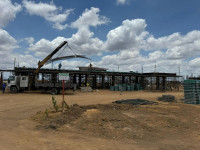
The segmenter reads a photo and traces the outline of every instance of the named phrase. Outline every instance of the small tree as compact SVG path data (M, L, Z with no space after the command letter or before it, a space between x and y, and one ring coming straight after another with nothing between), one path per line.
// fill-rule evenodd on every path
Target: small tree
M58 106L56 101L53 95L52 98L52 102L53 106L57 113L58 110Z

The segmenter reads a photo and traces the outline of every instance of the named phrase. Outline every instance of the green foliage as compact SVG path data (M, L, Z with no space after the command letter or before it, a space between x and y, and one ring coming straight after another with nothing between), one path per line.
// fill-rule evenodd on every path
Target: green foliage
M48 114L48 110L46 108L44 115L45 120L48 120L49 116Z
M53 107L57 113L58 110L58 106L56 101L53 95L52 97L52 101Z

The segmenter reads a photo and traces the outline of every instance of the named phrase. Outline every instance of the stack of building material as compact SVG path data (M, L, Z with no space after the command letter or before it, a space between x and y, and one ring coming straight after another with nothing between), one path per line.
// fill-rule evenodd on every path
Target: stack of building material
M110 86L110 90L113 91L138 91L142 89L140 84L136 84L135 83L131 84L115 84L114 86Z
M127 91L131 91L131 86L129 85L127 85Z
M175 96L171 95L161 95L163 96L158 98L159 101L168 102L175 102Z
M88 86L89 87L80 87L82 93L83 92L92 92L92 88Z
M134 91L135 89L135 83L134 83L130 85L131 89L131 91Z
M184 98L184 103L191 104L200 104L200 80L185 80L183 84L184 86L184 94L185 100Z
M135 87L136 92L137 91L140 90L141 86L140 88L140 84L136 84Z

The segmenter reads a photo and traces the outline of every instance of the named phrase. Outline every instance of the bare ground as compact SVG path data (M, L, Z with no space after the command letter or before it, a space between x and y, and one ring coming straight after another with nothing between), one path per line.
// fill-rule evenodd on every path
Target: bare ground
M56 113L49 109L52 105L51 100L51 95L47 94L42 94L38 92L17 94L8 94L0 95L0 150L9 150L18 149L22 150L33 149L50 150L83 149L92 150L96 149L100 150L107 149L132 149L141 150L146 149L159 150L178 149L183 150L194 149L198 150L200 146L200 106L182 104L179 100L183 98L183 92L177 92L164 93L158 92L123 92L121 96L119 92L114 92L102 90L90 93L70 92L66 92L65 97L66 102L70 105L77 104L67 110L63 113L60 112ZM155 105L137 106L131 106L115 104L110 103L116 100L127 99L137 99L137 98L155 101L159 104ZM179 103L170 103L160 102L155 99L163 94L170 94L175 96ZM55 98L58 104L60 104L62 99L62 95L56 95ZM44 111L48 108L48 120L46 120ZM94 105L96 104L103 104L101 105Z

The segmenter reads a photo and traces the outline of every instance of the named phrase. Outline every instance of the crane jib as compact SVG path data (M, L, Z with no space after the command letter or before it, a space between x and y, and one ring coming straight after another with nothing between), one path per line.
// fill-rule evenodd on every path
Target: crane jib
M50 59L51 59L51 57L61 49L64 45L68 43L67 41L63 41L55 50L41 61L41 63L39 60L38 67L35 72L35 74L38 74L39 71L42 66Z

